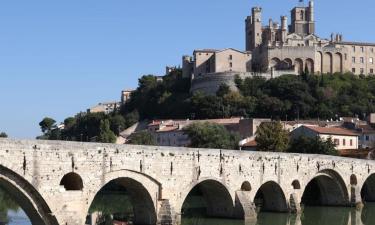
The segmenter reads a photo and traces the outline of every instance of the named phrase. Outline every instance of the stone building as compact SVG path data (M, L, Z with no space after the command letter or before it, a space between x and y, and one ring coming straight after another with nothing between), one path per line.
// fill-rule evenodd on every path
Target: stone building
M358 149L359 146L358 139L359 134L347 129L339 127L330 127L310 126L302 126L291 132L291 138L297 138L303 136L311 138L319 137L324 140L331 139L336 145L336 150L341 150Z
M374 74L375 43L367 43L344 41L342 34L332 34L330 39L320 38L316 33L314 1L310 0L308 5L294 7L291 11L291 23L288 24L288 16L281 16L280 23L270 20L264 25L262 19L262 8L258 7L252 8L251 15L246 18L245 23L246 47L245 51L232 49L216 50L209 49L201 50L195 50L193 56L183 56L183 76L192 78L192 91L205 91L212 94L223 82L233 87L234 74L244 77L255 76L263 76L267 78L273 78L285 74L301 74L305 72L310 74L333 73L352 73L356 75L365 74L363 75Z

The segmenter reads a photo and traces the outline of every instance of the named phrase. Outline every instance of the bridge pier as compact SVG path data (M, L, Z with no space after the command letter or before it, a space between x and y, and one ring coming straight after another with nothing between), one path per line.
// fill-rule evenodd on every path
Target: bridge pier
M301 207L301 203L300 198L298 193L293 193L290 195L289 204L289 209L290 213L296 214L300 214L302 211Z
M251 223L256 221L257 219L256 207L254 203L251 201L251 197L249 192L245 191L237 191L236 194L235 204L234 213L234 218L238 219L242 219L245 220L245 223Z
M362 200L361 193L361 189L357 186L359 185L351 185L350 190L350 200L351 206L355 206L357 210L359 210L361 211L364 206Z

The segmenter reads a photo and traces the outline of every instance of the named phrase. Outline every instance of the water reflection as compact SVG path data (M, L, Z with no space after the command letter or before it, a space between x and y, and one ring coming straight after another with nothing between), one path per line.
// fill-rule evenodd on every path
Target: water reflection
M182 225L375 225L375 204L369 203L363 209L362 213L352 208L330 207L306 207L301 215L294 214L278 213L259 213L257 222L250 222L246 223L240 220L235 220L215 219L205 218L200 215L185 217L182 218Z
M22 210L20 207L5 191L0 188L0 225L31 225L30 221L26 215Z

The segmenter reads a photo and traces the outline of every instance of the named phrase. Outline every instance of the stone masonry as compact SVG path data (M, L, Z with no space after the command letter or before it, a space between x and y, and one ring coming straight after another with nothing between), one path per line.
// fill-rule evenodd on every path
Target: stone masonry
M84 225L89 208L96 194L110 181L117 180L128 189L134 202L135 224L179 224L181 220L181 210L188 193L199 184L208 204L207 214L212 216L253 220L256 216L254 201L257 192L261 191L264 196L263 208L270 211L285 212L300 212L300 205L306 186L313 180L318 180L322 204L336 206L361 206L362 198L367 201L375 201L375 162L371 161L316 155L269 153L200 149L122 145L114 145L110 144L0 139L0 186L14 195L35 225ZM80 188L79 181L84 186Z

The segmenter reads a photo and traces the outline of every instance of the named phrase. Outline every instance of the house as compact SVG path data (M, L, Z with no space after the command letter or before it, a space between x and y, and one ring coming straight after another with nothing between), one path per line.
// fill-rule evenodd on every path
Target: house
M329 127L311 126L307 126L303 125L291 132L291 138L294 139L303 136L312 138L319 137L324 140L331 138L336 145L336 149L339 150L358 149L359 147L358 137L359 135L358 133L341 127Z
M103 113L108 114L113 112L120 107L121 103L119 102L106 102L102 103L99 103L99 104L88 109L87 108L87 113Z
M363 149L371 149L375 147L375 129L369 125L361 125L357 127L357 129L359 133L359 147Z

